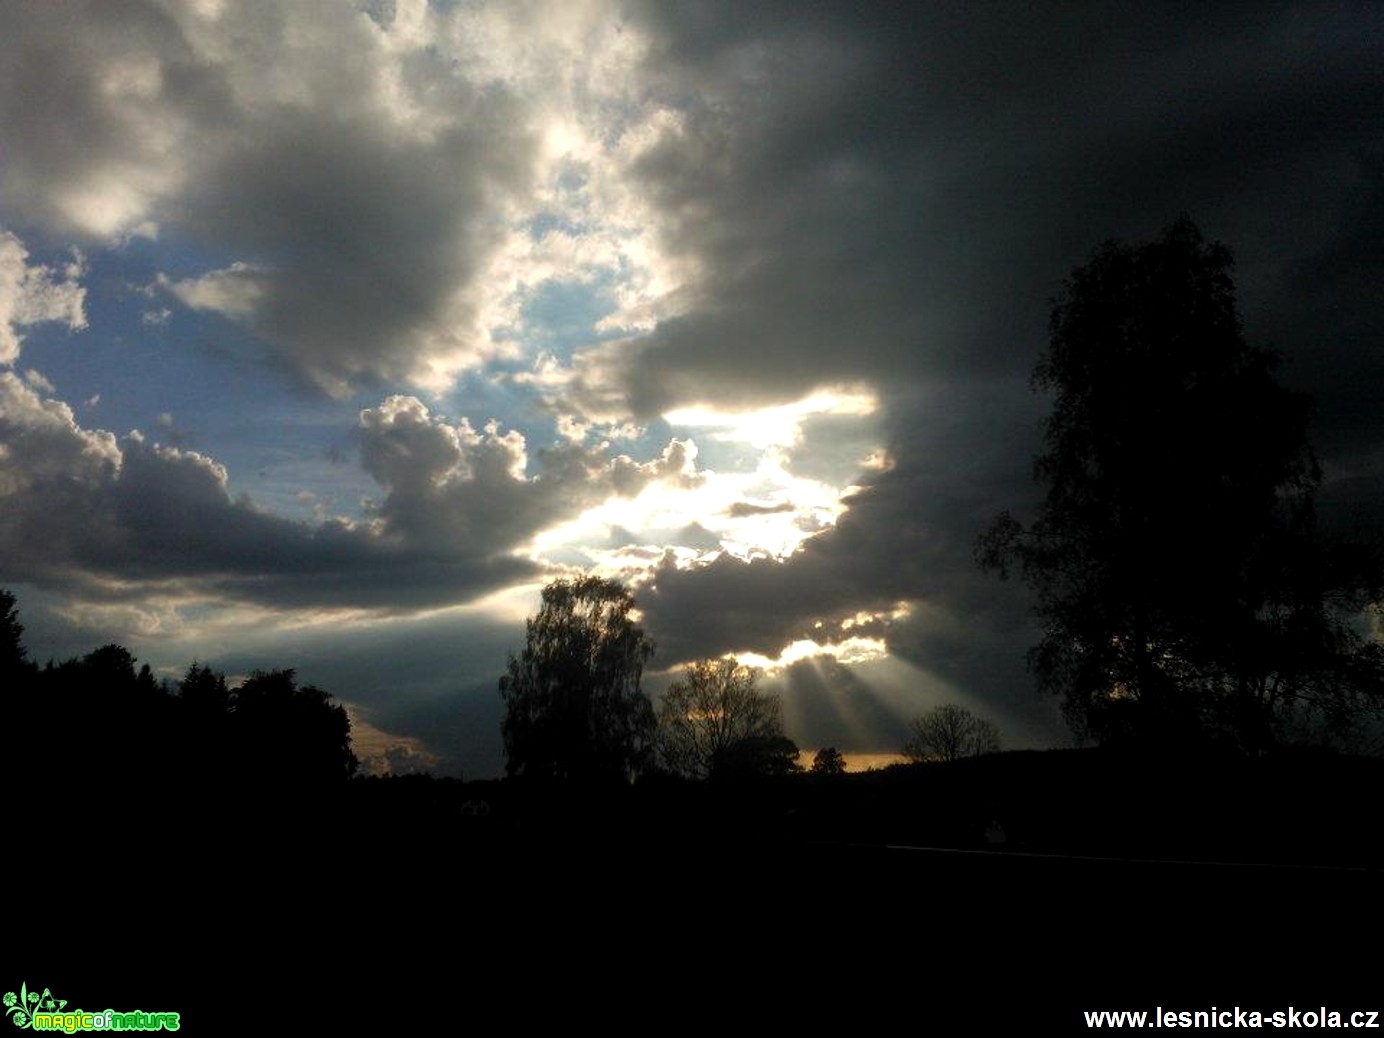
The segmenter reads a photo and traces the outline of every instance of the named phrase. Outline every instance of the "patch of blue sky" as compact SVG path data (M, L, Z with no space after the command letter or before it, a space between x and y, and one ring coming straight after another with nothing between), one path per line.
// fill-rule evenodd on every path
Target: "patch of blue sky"
M573 163L565 165L557 179L557 186L560 191L568 193L575 193L580 191L587 185L589 177L583 168Z
M432 413L453 424L464 418L479 432L491 420L496 421L502 432L517 430L524 436L531 452L557 440L551 413L540 398L528 387L488 378L478 374L468 374L459 378L453 387L434 400L425 401Z
M160 251L156 264L147 243L137 239L121 249L92 253L85 276L87 328L75 333L56 323L28 327L18 369L39 371L54 387L54 395L71 405L81 426L123 435L137 429L153 441L203 452L227 467L232 494L249 493L256 501L297 502L302 490L341 501L351 512L362 491L375 485L355 466L330 463L354 455L352 433L361 407L375 405L381 397L378 390L349 401L332 400L270 362L270 349L251 333L219 315L194 311L152 284L160 270L174 277L205 272L208 258L183 249ZM288 513L306 515L313 510L299 502Z
M530 289L520 311L521 323L520 340L531 354L547 353L566 363L577 348L621 336L620 330L599 330L596 325L616 310L617 306L611 291L619 278L614 271L598 273L588 280L547 280Z
M468 416L476 426L478 415L499 418L506 428L519 428L531 445L542 445L556 440L556 416L548 396L530 384L514 382L504 376L529 373L541 357L551 358L564 368L570 365L574 354L584 348L625 335L620 329L600 329L596 326L618 308L612 291L622 275L616 271L602 271L586 279L546 280L528 289L520 309L518 325L497 335L520 346L521 358L493 363L485 374L492 377L464 378L442 398L450 413ZM667 443L666 437L661 441L648 440L649 457Z
M228 480L232 494L246 493L257 506L280 516L310 522L332 517L359 519L364 515L365 499L378 500L385 492L359 466L354 451L322 449L319 442L293 442L292 435L302 430L288 429L283 437L266 437L258 453L259 465L253 469L231 467Z
M175 248L155 261L150 242L135 238L123 248L90 252L81 282L86 290L87 329L74 334L53 325L35 326L27 335L20 366L37 368L57 386L65 400L84 400L100 392L106 413L120 418L119 429L145 427L159 414L170 409L170 403L157 397L188 392L196 397L207 384L215 385L234 374L225 362L229 351L210 349L224 322L176 320L188 312L179 302L153 284L159 272L171 269L173 278L207 270L206 264ZM250 345L257 361L265 349L240 332L237 339Z
M585 232L587 228L582 224L572 221L552 212L546 211L538 214L529 221L528 232L532 240L538 241L552 231L558 231L576 236Z
M244 339L242 332L171 306L165 316L158 303L107 278L100 259L93 261L86 302L88 328L74 335L50 325L37 328L26 338L20 366L38 369L55 387L59 397L73 404L84 421L120 433L135 429L152 432L160 415L172 411L197 415L204 420L217 412L218 406L237 407L241 389L263 379L239 352L213 348L222 334ZM145 321L145 313L155 313L155 323Z
M163 274L172 280L201 276L213 271L227 268L237 261L254 265L264 263L264 257L243 251L208 248L170 229L161 229L158 239L137 236L128 238L116 246L100 253L133 284L143 286L153 281L158 274Z

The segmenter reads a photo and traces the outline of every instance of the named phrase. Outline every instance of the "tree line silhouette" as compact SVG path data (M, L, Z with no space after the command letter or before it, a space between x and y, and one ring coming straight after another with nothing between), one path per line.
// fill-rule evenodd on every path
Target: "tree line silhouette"
M328 693L312 685L300 685L293 669L257 671L234 686L208 666L193 662L179 682L160 681L123 646L107 644L81 657L39 667L27 658L15 596L0 590L0 674L4 675L5 767L13 780L50 789L64 786L98 788L115 784L166 785L171 779L200 786L293 787L343 781L357 772L358 762L350 747L350 718Z

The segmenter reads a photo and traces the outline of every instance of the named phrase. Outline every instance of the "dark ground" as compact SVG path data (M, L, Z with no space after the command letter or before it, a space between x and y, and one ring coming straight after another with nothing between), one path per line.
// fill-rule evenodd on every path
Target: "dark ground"
M883 1028L950 1033L1084 1030L1081 1009L1384 1008L1379 966L1381 763L1334 758L1150 765L1086 753L1023 754L820 781L809 776L735 790L679 786L557 796L498 783L358 782L337 790L233 792L191 800L172 789L48 791L48 819L13 819L6 829L5 989L42 985L84 1007L183 1011L185 1033L490 1031L490 1018L521 1029L583 1024L622 1031ZM1005 828L1005 844L986 842L991 820Z

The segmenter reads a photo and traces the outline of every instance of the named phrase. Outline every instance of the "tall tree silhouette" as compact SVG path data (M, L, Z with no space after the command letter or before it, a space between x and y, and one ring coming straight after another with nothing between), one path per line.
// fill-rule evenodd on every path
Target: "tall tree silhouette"
M502 729L508 774L537 778L582 781L629 777L646 763L653 747L654 717L651 703L640 687L643 667L654 647L630 616L635 604L632 594L616 581L587 577L573 581L559 580L544 588L539 614L527 621L526 647L518 657L511 655L507 673L499 682L506 709Z
M1032 377L1035 387L1055 394L1035 475L1048 489L1037 520L1026 528L1006 513L979 543L979 561L1003 575L1015 565L1035 590L1046 633L1029 658L1042 686L1064 696L1069 721L1101 739L1131 737L1178 740L1219 728L1253 751L1274 740L1285 718L1302 710L1343 718L1379 688L1381 653L1356 635L1350 620L1379 591L1378 569L1363 556L1327 543L1317 532L1312 499L1321 475L1305 436L1310 401L1275 382L1276 354L1246 344L1236 307L1231 253L1183 218L1152 243L1136 247L1108 243L1068 278L1052 312L1049 347Z
M19 621L17 603L14 595L7 590L0 589L0 677L7 685L24 677L33 670L22 642L23 626Z
M759 672L728 658L703 660L689 666L683 678L673 683L664 694L659 710L658 750L661 763L670 770L691 778L709 778L721 776L734 766L739 771L754 770L746 765L753 749L765 750L777 761L785 752L779 698L756 690ZM769 765L767 770L774 771L777 765ZM790 753L796 758L796 746Z
M231 742L233 696L223 675L202 664L193 662L179 684L178 695L179 716L184 733L183 771L189 775L203 780L224 781L232 778L239 771Z

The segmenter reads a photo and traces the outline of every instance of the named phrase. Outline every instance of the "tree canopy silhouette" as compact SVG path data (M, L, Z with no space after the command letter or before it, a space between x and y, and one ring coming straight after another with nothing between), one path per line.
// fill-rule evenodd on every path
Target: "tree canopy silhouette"
M835 775L845 773L847 769L846 761L841 753L834 747L825 747L818 750L814 756L810 771L815 774Z
M703 660L690 665L682 679L673 683L665 693L659 708L658 750L661 764L671 771L693 779L721 777L733 770L737 773L784 770L775 762L788 752L785 743L792 747L791 756L794 761L798 750L783 736L779 699L756 690L759 673L729 658ZM757 764L751 759L756 751L774 759Z
M350 720L343 706L332 704L330 694L313 685L299 686L293 668L268 672L256 671L233 692L229 703L232 744L239 758L238 768L243 778L284 783L332 781L352 777L359 765L350 745ZM191 673L199 692L215 697L218 693L217 680L208 675L199 679ZM190 691L185 682L183 692L185 699Z
M1306 712L1342 719L1380 688L1381 650L1358 636L1351 621L1379 592L1378 567L1364 554L1318 535L1312 500L1321 475L1306 437L1310 401L1275 381L1276 354L1246 344L1236 306L1231 254L1221 243L1208 243L1185 217L1148 245L1107 244L1067 279L1052 311L1049 347L1032 376L1035 388L1055 394L1034 476L1048 489L1036 521L1025 527L1005 513L979 542L978 561L1002 575L1016 566L1035 591L1045 634L1029 658L1043 688L1061 694L1072 726L1099 739L1183 740L1219 730L1254 751L1273 741L1290 717Z
M505 707L502 731L508 775L534 778L583 781L630 778L649 762L655 726L652 704L640 687L643 667L654 647L630 615L635 606L632 594L616 581L586 576L573 581L559 580L544 588L539 613L527 621L526 646L519 656L510 655L507 674L499 680Z
M963 707L953 704L944 704L934 708L911 722L912 736L903 747L903 755L913 762L936 760L945 761L998 752L1001 744L997 727L991 722L977 716Z

